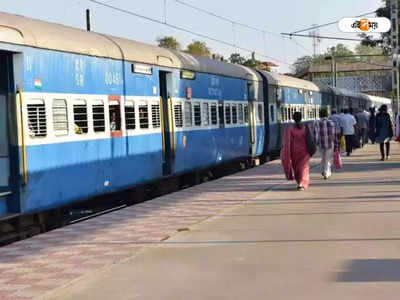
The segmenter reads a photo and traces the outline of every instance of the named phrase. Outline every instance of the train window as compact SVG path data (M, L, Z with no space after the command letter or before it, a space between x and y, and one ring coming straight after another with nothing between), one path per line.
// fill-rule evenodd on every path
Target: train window
M151 105L152 117L152 124L153 128L159 128L160 126L160 105L158 104L153 104Z
M174 111L175 125L178 129L179 128L183 127L183 120L182 111L182 107L181 103L174 105Z
M222 103L219 103L218 108L219 124L221 124L219 125L224 124L224 108Z
M125 104L125 125L127 130L133 130L137 127L136 126L135 109L134 102L132 101L126 101Z
M141 104L143 105L139 105L139 120L140 128L143 129L148 129L149 127L149 123L148 106L145 104Z
M243 104L238 104L238 120L240 124L243 124L244 120L243 109Z
M110 131L112 132L121 130L121 122L120 105L118 101L113 100L109 102L109 107L110 127Z
M80 100L75 104L73 105L74 123L74 130L76 134L84 134L88 132L88 123L87 108L86 101L84 100Z
M247 123L249 122L249 116L248 105L246 104L244 104L244 122Z
M187 102L185 102L184 107L185 112L184 116L185 120L185 127L191 127L192 125L192 108L191 103Z
M237 116L237 106L238 105L234 104L232 106L232 122L233 124L237 124L238 119Z
M66 100L60 99L54 99L53 102L53 108L52 106L53 114L53 128L56 136L68 135L68 113Z
M193 107L194 113L194 122L195 126L201 126L201 108L200 103L194 103Z
M46 114L45 105L43 100L35 100L31 103L27 104L27 108L28 124L29 135L32 137L44 137L47 135L47 131Z
M270 105L270 118L271 122L275 122L275 114L274 105Z
M258 122L261 123L263 122L263 108L262 104L258 104Z
M281 106L281 116L283 121L285 122L286 120L286 116L285 111L286 113L285 107Z
M301 110L302 118L306 119L305 112L305 107L303 106L302 105Z
M104 132L105 130L105 120L104 105L103 101L99 100L101 101L97 101L92 105L93 121L93 126L94 132Z
M211 123L212 125L216 125L218 124L217 115L217 108L215 103L212 103L211 106Z
M226 104L225 109L225 118L226 124L231 124L231 109L230 104Z
M203 124L206 126L208 126L210 122L209 117L210 119L209 112L209 104L207 103L203 103Z

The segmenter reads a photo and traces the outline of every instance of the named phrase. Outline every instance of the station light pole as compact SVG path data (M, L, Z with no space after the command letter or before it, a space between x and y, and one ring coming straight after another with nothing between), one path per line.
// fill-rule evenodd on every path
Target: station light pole
M325 60L331 60L331 68L332 82L332 86L335 87L336 87L336 63L335 56L331 55L333 56L327 56L326 55Z

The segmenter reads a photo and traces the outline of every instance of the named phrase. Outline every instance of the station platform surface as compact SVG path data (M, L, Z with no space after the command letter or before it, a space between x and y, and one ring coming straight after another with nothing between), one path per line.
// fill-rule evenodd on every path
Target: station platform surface
M323 181L314 158L309 191L297 192L295 183L285 181L279 160L226 177L199 185L115 212L56 230L0 248L0 300L52 299L61 300L97 299L344 299L399 299L400 289L400 145L392 143L392 158L388 161L379 161L379 145L370 145L343 159L343 168L333 174L331 179Z

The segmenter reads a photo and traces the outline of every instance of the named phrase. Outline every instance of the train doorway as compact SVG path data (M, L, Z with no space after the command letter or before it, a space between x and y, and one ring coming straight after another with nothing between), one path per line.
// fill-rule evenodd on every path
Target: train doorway
M172 82L172 73L165 71L159 71L160 95L161 114L162 146L162 161L163 175L166 176L171 175L173 167L174 159L173 151L174 131L174 127L172 113L172 100L171 96Z
M10 147L9 126L8 122L9 118L9 102L13 84L12 79L12 54L7 52L0 51L0 196L9 193L10 189Z

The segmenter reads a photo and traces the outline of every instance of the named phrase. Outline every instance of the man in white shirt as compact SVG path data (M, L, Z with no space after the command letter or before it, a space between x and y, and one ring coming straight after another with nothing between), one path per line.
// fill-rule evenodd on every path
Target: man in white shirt
M355 117L350 114L348 109L344 109L344 114L341 118L343 129L343 135L345 136L346 144L346 149L347 155L348 157L352 153L354 140L355 130L355 126L357 123Z

